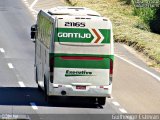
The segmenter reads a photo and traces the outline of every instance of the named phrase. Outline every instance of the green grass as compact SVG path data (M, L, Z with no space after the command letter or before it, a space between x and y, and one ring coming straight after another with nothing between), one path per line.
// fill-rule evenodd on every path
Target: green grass
M160 35L160 31L157 27L156 29L155 26L160 26L160 22L156 22L160 20L158 10L159 12L160 6L160 0L139 0L140 1L139 3L137 2L138 0L121 0L121 1L125 1L126 3L127 4L132 5L134 9L133 10L133 15L137 16L141 17L140 18L143 22L140 23L139 21L136 26L136 27L141 29L144 30L151 31L157 33L159 33ZM153 23L154 21L154 25Z
M82 6L90 8L97 11L102 15L107 17L110 18L113 24L114 38L115 42L125 43L126 44L133 47L138 51L143 53L145 56L151 60L153 64L149 66L156 66L160 67L160 35L149 32L145 30L138 29L140 25L144 29L148 29L141 18L133 15L134 8L130 5L126 4L126 0L68 0L71 6Z

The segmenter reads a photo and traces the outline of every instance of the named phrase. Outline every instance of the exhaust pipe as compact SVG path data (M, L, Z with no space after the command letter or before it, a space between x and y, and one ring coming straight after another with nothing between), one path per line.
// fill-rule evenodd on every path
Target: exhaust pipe
M61 91L61 95L64 95L62 96L66 95L66 91Z

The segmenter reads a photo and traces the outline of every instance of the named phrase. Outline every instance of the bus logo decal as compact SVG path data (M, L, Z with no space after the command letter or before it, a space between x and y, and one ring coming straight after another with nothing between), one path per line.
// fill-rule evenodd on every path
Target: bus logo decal
M86 70L82 71L74 71L66 70L65 76L67 77L76 76L94 76L92 72L84 71Z

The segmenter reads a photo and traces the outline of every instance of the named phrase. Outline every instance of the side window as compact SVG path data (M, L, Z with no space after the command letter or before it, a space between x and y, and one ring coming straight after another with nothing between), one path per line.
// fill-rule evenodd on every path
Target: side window
M41 42L42 36L41 38L42 32L41 28L42 30L42 19L41 15L38 15L38 24L37 22L38 28L38 40L40 40Z
M38 41L39 39L42 43L44 39L44 33L45 21L43 20L45 20L43 16L42 15L38 15Z
M46 39L45 43L47 48L51 47L50 46L51 37L51 33L52 25L50 21L47 21L46 24Z
M52 28L52 24L48 19L41 15L38 15L38 40L40 40L48 49L50 47L51 35Z

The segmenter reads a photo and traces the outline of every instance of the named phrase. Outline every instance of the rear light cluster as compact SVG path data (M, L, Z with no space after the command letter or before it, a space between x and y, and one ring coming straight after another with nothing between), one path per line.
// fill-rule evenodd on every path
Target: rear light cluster
M113 60L110 60L110 75L114 74L113 73Z
M108 79L110 79L110 83L109 84L113 83L112 82L113 69L113 61L114 60L110 59L110 72L109 70L110 76L109 74L110 78Z
M53 72L50 71L50 82L53 83Z
M54 66L54 57L51 57L50 60L50 64L49 62L50 66L50 82L53 83L53 74L54 68L53 70Z

